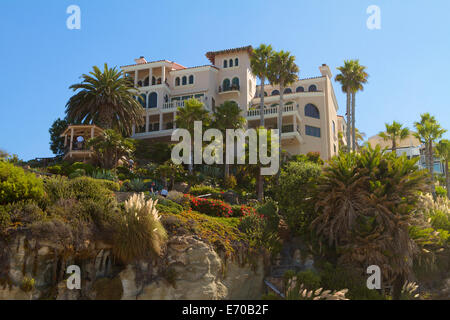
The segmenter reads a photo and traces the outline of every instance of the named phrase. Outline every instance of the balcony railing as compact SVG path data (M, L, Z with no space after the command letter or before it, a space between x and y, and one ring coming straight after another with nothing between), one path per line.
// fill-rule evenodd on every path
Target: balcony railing
M264 115L278 114L278 106L275 107L265 108L264 111ZM261 115L260 114L260 109L256 109L252 110L249 110L247 113L247 117L252 117ZM292 112L297 108L292 104L293 105L285 105L283 109L283 113Z
M237 84L232 84L231 86L225 87L219 86L218 92L221 93L225 92L238 91L240 90L240 86Z

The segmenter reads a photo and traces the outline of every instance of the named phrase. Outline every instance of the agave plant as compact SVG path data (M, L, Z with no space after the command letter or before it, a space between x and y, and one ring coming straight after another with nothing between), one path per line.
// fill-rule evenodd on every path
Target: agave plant
M119 231L116 235L114 249L115 256L125 263L138 259L148 257L151 253L158 256L162 254L163 248L167 238L167 233L160 221L160 216L156 208L157 202L151 199L145 201L145 197L142 192L141 194L135 194L125 201L124 208L119 223Z

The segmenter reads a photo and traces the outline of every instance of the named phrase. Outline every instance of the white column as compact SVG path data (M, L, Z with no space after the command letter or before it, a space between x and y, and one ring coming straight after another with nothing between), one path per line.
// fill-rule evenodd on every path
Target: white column
M70 149L68 150L72 151L73 144L73 140L74 130L75 129L71 128L71 132L70 143Z
M94 138L94 127L92 127L91 130L91 138Z
M150 68L149 71L149 83L150 87L152 84L152 80L153 74L152 70L154 69Z
M139 71L135 70L135 74L134 83L135 87L137 87L138 77L138 72Z
M162 69L161 83L164 84L165 82L166 77L165 76L165 67L163 64Z
M150 115L146 114L146 121L145 128L145 132L149 132L149 116Z
M159 124L160 122L159 127L159 131L162 131L163 129L163 114L164 113L160 112L160 117Z
M176 129L176 112L174 112L173 115L173 129Z
M294 132L297 131L297 128L296 115L293 115L293 120L294 128Z

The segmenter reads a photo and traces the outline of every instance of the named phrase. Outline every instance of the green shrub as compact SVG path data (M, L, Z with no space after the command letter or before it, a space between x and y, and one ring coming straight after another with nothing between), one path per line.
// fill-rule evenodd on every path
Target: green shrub
M321 173L321 169L319 165L311 162L290 162L282 170L279 180L279 184L275 191L274 195L279 205L280 213L285 219L291 230L296 234L301 235L306 233L309 227L309 223L314 210L314 206L309 199L311 198L312 190Z
M138 179L134 179L129 182L130 190L130 191L139 192L147 191L146 186L144 180Z
M256 210L255 208L243 205L232 205L232 212L231 217L243 217L243 216L255 214Z
M110 180L96 179L98 183L99 183L107 189L114 192L118 192L120 190L120 186L119 183L115 182Z
M178 204L183 208L185 209L189 209L190 207L190 202L189 198L185 196L182 192L174 191L170 191L167 196L167 199L172 201Z
M307 271L302 271L297 274L297 280L305 286L305 288L311 290L320 288L321 284L321 279L320 275L315 272L311 270L305 270Z
M80 162L76 162L71 165L70 170L71 171L73 172L79 170L83 170L86 174L91 175L93 172L94 174L95 168L91 164Z
M436 186L435 189L437 196L446 198L447 196L447 191L444 187L440 186Z
M219 194L222 192L221 190L210 186L202 185L197 185L190 188L189 192L191 195L198 196L209 194Z
M233 189L236 187L237 183L236 178L232 175L231 175L224 179L224 185L223 183L224 188L228 190Z
M83 169L78 169L74 170L71 174L70 172L69 177L71 179L74 179L80 177L86 176L86 171Z
M268 199L264 204L257 208L257 212L265 218L267 222L267 227L272 231L277 231L279 226L280 218L278 211L277 205L272 199Z
M91 174L90 174L92 178L104 180L116 181L118 180L118 176L113 171L109 170L97 170L99 171L95 171Z
M51 166L47 168L48 172L53 173L51 174L61 175L63 172L62 166L60 165L53 165L55 166Z
M161 197L158 197L158 202L156 206L159 212L179 214L180 213L184 210L182 206L168 199L165 199Z
M35 174L25 172L21 167L17 167L10 163L1 161L0 164L0 205L28 199L35 200L40 200L44 195L43 181L34 175Z

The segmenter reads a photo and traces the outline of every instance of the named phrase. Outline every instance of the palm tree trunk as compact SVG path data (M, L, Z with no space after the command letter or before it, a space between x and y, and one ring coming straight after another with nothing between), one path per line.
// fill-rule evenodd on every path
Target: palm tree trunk
M262 202L264 198L264 187L263 189L264 183L263 177L261 174L261 169L258 170L257 185L257 198L259 202Z
M281 161L282 153L281 155L282 148L281 144L282 134L283 117L284 101L284 86L280 84L280 100L278 112L278 122L279 138L279 142L278 149L279 167L281 167ZM277 178L279 176L280 170L279 170L277 174ZM279 81L283 83L283 80Z
M352 151L355 152L356 150L356 132L355 121L356 123L355 114L355 99L356 93L354 92L352 92L352 131Z
M264 81L265 83L265 77L261 77L261 85L260 90L261 88L260 97L260 126L263 127L264 127L265 122L264 119L264 98L265 86Z
M350 153L351 149L351 142L350 138L351 134L351 121L350 104L351 100L350 102L351 97L350 90L349 88L347 91L347 104L346 108L347 116L347 138L346 136L347 144L347 152Z
M395 153L396 153L396 147L397 149L396 142L396 138L394 135L392 143L392 152Z
M191 175L193 172L194 155L194 145L192 141L191 146L190 158L191 157L188 167L188 170ZM193 135L192 136L193 138Z
M448 159L445 159L445 170L446 182L447 194L447 198L450 199L450 188L449 181L450 183L449 178L449 170L448 161L449 163Z
M434 142L430 141L429 146L429 159L431 179L431 192L434 198L436 198L436 195L434 181L434 160L433 147L433 143Z
M264 97L265 89L265 77L261 77L260 98L260 127L264 127L265 123L264 116L264 101L265 95ZM261 174L261 169L258 170L257 185L257 195L258 201L262 202L264 197L264 182L263 177Z

